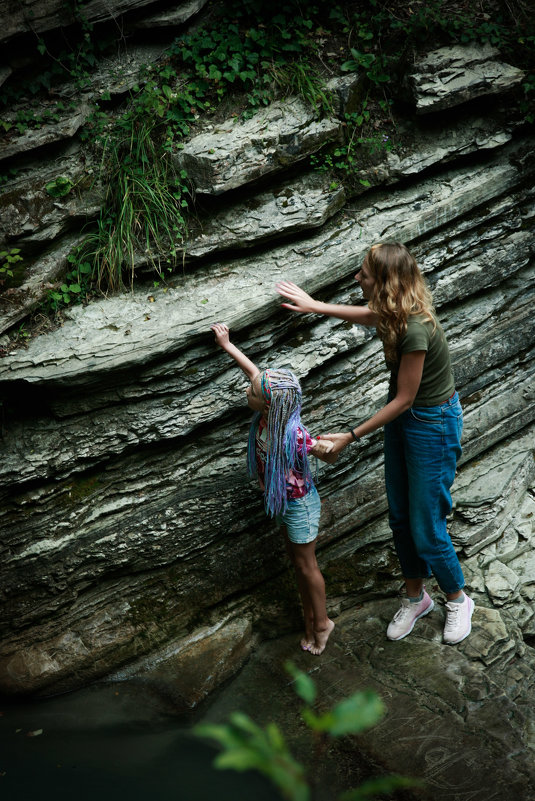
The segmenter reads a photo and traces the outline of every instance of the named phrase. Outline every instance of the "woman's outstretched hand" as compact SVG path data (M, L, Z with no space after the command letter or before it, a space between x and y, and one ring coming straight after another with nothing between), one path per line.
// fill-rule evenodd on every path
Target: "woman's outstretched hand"
M216 323L209 326L215 335L215 340L218 345L223 348L229 344L229 329L227 325L223 323Z
M338 457L338 454L333 453L333 443L322 438L318 438L315 445L311 448L310 452L312 455L329 464L334 464Z
M303 313L316 312L316 301L297 285L290 281L280 281L275 287L277 292L283 297L288 299L292 303L281 303L282 307L284 308Z
M336 459L342 450L353 441L350 433L335 433L333 434L323 434L318 438L322 441L327 441L333 444L332 450L329 452L330 457Z

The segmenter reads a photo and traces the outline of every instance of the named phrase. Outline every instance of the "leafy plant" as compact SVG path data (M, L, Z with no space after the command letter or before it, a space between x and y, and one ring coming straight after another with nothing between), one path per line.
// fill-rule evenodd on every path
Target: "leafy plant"
M351 179L364 165L367 155L371 156L383 152L390 152L393 147L392 137L385 132L374 131L365 136L362 131L367 128L371 118L371 113L368 107L369 100L365 99L362 103L359 111L345 115L346 127L345 143L341 145L336 145L318 155L312 155L310 160L313 168L317 171L323 172L330 171L344 175L347 179ZM379 106L385 112L389 107L388 101L380 101ZM366 187L370 186L370 182L359 178L359 183Z
M305 768L293 758L283 735L276 723L270 723L263 729L242 712L231 713L227 724L203 724L196 727L195 732L198 736L215 739L224 750L215 758L214 765L218 768L242 771L252 769L257 770L270 779L287 801L310 801L312 789L306 778ZM292 677L295 692L306 703L301 712L302 718L315 737L335 737L360 733L374 726L384 714L384 704L374 692L358 692L337 704L331 710L319 715L313 709L317 696L317 689L309 675L297 669L292 663L288 662L285 667ZM396 775L375 778L354 789L344 792L338 801L360 801L374 797L379 793L389 793L398 788L418 785L419 781Z
M6 173L0 174L0 185L7 183L11 180L16 177L19 171L17 168L9 168Z
M50 310L54 312L71 304L81 302L87 298L91 290L92 267L88 261L80 261L80 249L68 255L68 261L72 265L72 269L67 272L64 282L56 289L52 290L49 294L47 300L47 305Z
M0 269L0 274L7 275L5 276L13 277L13 270L12 272L13 265L23 261L23 258L19 255L21 251L19 248L12 248L9 250L4 250L0 252L0 262L2 262Z
M366 158L393 147L391 133L376 116L391 103L389 92L411 52L425 42L491 42L526 68L524 117L532 123L534 35L530 22L520 34L498 14L490 19L482 13L451 15L447 0L400 3L393 12L390 5L374 0L367 4L305 4L300 0L285 0L275 5L269 0L230 0L215 7L209 25L179 36L156 65L146 65L131 95L128 109L118 118L101 104L112 98L104 92L81 133L82 139L101 149L103 178L109 189L97 228L87 239L84 258L102 289L116 289L133 280L135 263L141 258L152 264L159 277L177 264L192 202L186 174L174 171L168 153L177 148L199 118L214 113L221 101L232 93L237 109L246 117L275 98L297 92L319 112L331 112L331 100L322 83L326 68L319 43L331 39L346 46L326 55L337 69L363 72L368 78L368 92L358 113L347 119L345 142L311 158L315 169L336 171L335 179L353 180ZM94 34L92 25L84 16L84 0L66 0L77 22L66 36L64 50L51 53L53 39L38 38L37 46L45 67L16 86L7 81L0 106L8 107L22 98L53 90L54 84L68 76L81 88L89 83L100 52L109 43ZM21 132L57 119L64 106L60 101L39 113L28 107L0 121L6 133L12 126ZM73 188L62 175L46 187L52 197L63 197ZM73 301L77 293L63 292Z
M390 76L385 70L387 66L387 61L385 57L381 55L378 56L371 52L362 52L352 47L350 50L352 58L344 62L341 66L342 71L364 71L369 80L378 84L390 81Z
M46 192L51 196L57 198L63 197L69 194L74 186L73 182L68 178L63 176L59 176L45 186Z

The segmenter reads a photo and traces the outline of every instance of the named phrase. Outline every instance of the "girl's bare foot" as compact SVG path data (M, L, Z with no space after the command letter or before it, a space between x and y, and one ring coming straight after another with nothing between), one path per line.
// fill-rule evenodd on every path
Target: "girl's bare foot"
M324 650L330 635L335 626L334 622L328 618L326 629L319 631L315 631L315 637L313 645L308 649L311 654L320 655Z
M301 649L305 651L309 651L312 646L314 646L315 642L314 625L314 620L312 615L305 615L305 621L304 619L305 627L304 635L301 640L300 645Z

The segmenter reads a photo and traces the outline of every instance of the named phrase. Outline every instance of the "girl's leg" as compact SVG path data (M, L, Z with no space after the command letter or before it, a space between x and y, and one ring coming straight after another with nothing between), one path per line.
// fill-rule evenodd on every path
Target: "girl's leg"
M297 571L292 544L289 540L286 527L282 525L282 531L284 535L287 554L295 569L298 588L301 600L303 611L305 632L303 637L300 642L302 650L308 650L315 644L314 635L314 620L313 609L307 585L300 573Z
M292 560L295 568L297 580L303 602L305 622L312 611L314 643L307 649L316 656L322 653L335 624L328 618L326 609L325 586L324 580L316 560L315 549L315 541L304 544L294 543L287 539L288 546L291 550L293 556Z

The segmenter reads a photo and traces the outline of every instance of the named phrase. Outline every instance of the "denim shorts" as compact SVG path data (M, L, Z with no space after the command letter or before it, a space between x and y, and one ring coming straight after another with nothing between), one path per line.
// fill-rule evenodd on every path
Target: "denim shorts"
M295 499L290 499L287 504L287 509L285 513L277 516L277 524L286 526L288 537L291 542L297 544L306 544L315 540L318 535L319 522L321 507L321 503L319 495L315 487L312 487L310 491L303 497Z

